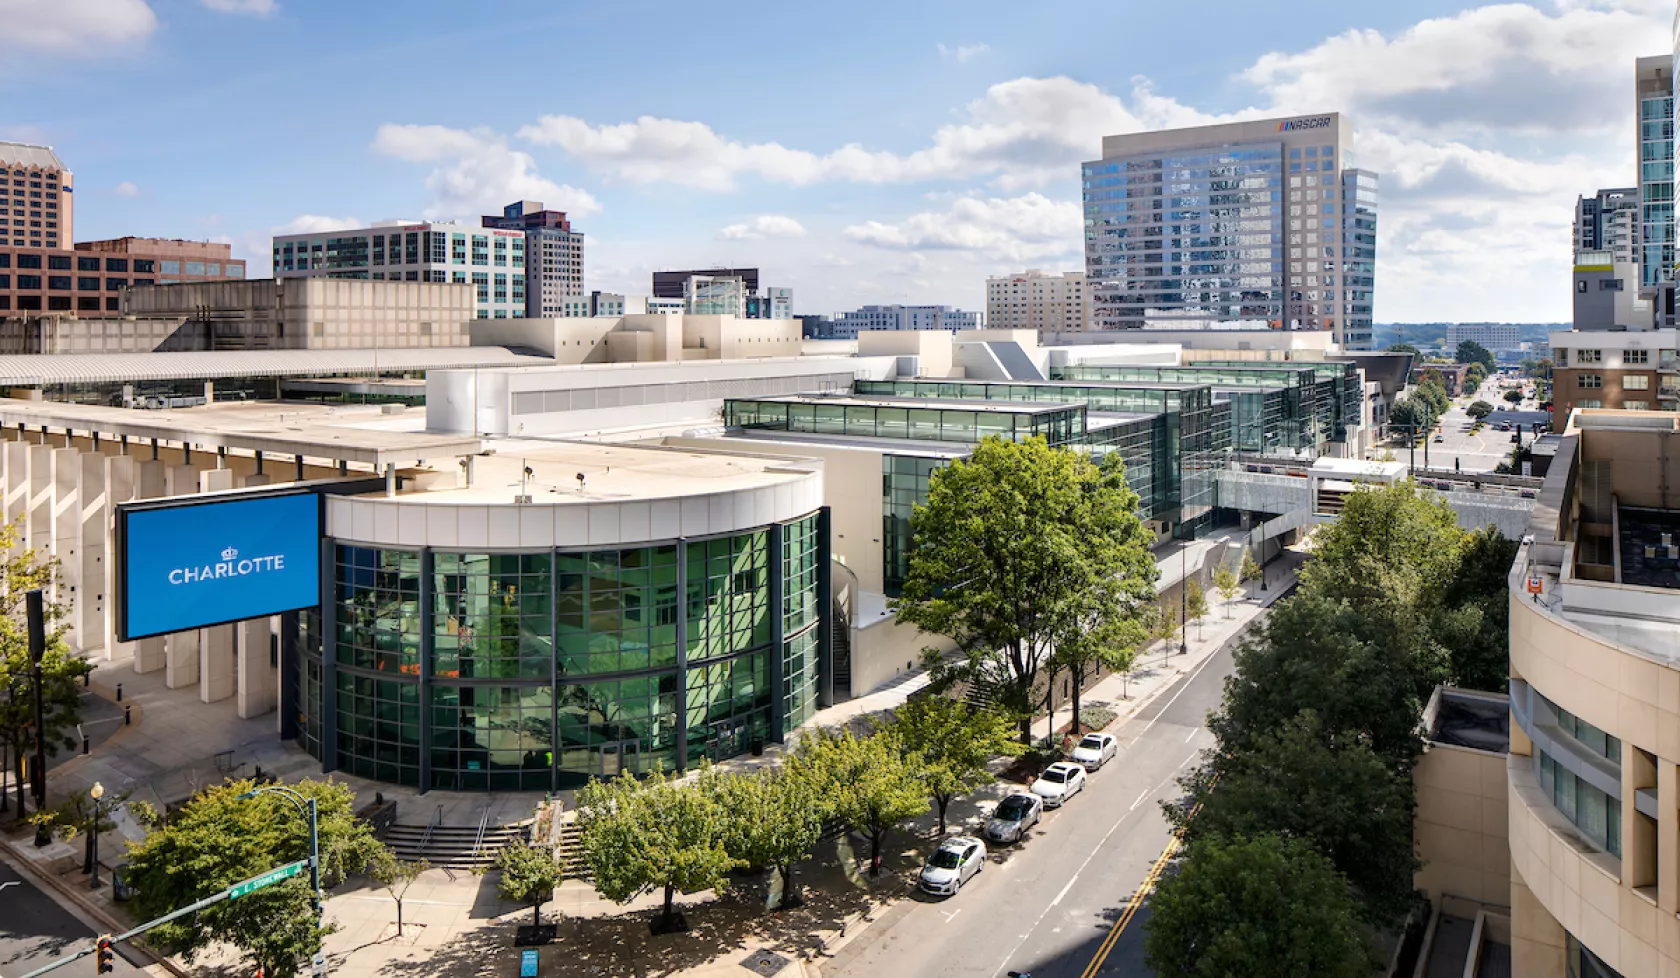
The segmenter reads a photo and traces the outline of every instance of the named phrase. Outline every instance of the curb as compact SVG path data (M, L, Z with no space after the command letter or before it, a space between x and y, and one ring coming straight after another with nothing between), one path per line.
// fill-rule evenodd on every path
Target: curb
M44 873L27 858L11 840L0 837L0 849L9 857L9 861L18 871L50 889L115 934L128 930L130 926L118 920L102 906L52 874ZM132 949L150 960L152 964L163 967L178 978L191 978L191 972L187 971L139 940L126 941ZM152 965L141 965L142 969Z

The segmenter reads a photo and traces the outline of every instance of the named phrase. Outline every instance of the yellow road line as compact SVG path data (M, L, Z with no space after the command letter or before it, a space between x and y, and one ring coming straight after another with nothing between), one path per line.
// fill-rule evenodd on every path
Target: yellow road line
M1095 978L1118 939L1160 879L1168 863L1182 845L1183 828L1174 833L1128 904L1107 935L1090 963L1082 973L1081 978ZM1201 806L1197 803L1186 817L1186 823L1196 815Z

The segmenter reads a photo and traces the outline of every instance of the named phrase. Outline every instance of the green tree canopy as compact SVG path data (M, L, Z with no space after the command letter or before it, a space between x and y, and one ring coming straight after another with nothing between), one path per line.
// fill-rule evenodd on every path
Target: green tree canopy
M1480 344L1466 339L1458 345L1455 355L1455 362L1462 364L1479 364L1487 371L1493 371L1497 369L1497 360L1492 352Z
M1405 342L1392 344L1387 348L1387 352L1408 353L1416 355L1420 354L1419 348L1410 343Z
M547 847L516 844L502 848L497 854L495 866L499 871L498 892L503 898L513 902L530 905L533 910L533 924L541 925L540 907L553 899L554 892L563 880L562 869L554 852ZM387 874L399 880L406 871L400 867L386 870ZM399 933L400 929L400 902L399 898Z
M1494 405L1484 400L1478 400L1469 405L1466 411L1467 415L1475 420L1483 420L1495 411Z
M725 849L724 818L709 780L719 776L707 767L691 782L657 771L639 783L634 777L618 777L607 781L591 780L576 796L581 843L600 895L622 904L649 890L662 888L664 897L659 929L669 929L675 920L674 894L722 888L728 872L741 863Z
M381 888L385 889L395 903L397 914L397 936L402 937L404 928L403 903L408 888L431 866L426 860L406 860L398 858L393 852L387 850L381 853L369 870L369 874ZM501 863L501 853L498 853L498 862Z
M878 875L881 867L881 846L887 834L900 824L925 813L929 807L929 795L924 782L920 756L905 753L894 738L877 734L860 737L848 729L833 731L819 729L802 739L788 763L789 768L823 800L829 817L835 818L868 839L871 849L871 875Z
M991 782L993 778L986 765L999 756L1017 756L1025 750L1014 738L1015 719L995 708L978 709L944 696L933 695L910 699L880 730L880 734L893 739L905 753L919 757L923 787L938 809L940 835L945 834L948 805L955 798Z
M995 688L997 701L1020 718L1022 742L1029 742L1035 684L1058 639L1079 630L1104 630L1135 615L1153 597L1156 566L1149 550L1150 534L1138 518L1136 494L1127 485L1117 452L1099 466L1083 453L1050 448L1041 436L1019 444L993 436L979 443L971 457L934 472L926 505L917 507L912 518L914 544L902 596L892 603L899 620L952 640L963 656L956 665L937 669L941 685L963 678Z
M1514 388L1508 391L1502 396L1505 401L1514 405L1520 404L1524 398L1524 394L1520 388Z
M0 591L0 693L0 742L13 760L17 799L16 817L20 822L26 818L26 757L32 765L38 734L49 750L71 751L76 748L75 728L80 719L81 681L92 667L71 655L64 640L67 607L55 601L58 563L45 554L19 545L21 519L0 526ZM44 728L35 727L33 664L28 647L26 591L43 589L47 644L42 661Z
M1146 959L1157 978L1302 978L1367 978L1377 965L1346 883L1329 862L1303 842L1269 835L1253 839L1207 840L1196 843L1176 874L1167 876L1154 897L1145 943Z
M1416 861L1412 842L1413 788L1409 774L1397 773L1392 763L1369 749L1360 732L1327 730L1316 714L1309 709L1278 728L1260 735L1249 749L1224 756L1210 751L1201 765L1180 781L1189 794L1183 805L1168 805L1167 813L1192 841L1212 836L1238 837L1269 833L1310 841L1357 888L1369 920L1380 925L1401 916L1411 904ZM1186 817L1193 806L1201 806L1194 818Z
M204 790L129 851L127 875L138 891L134 910L141 919L157 917L211 895L231 885L309 855L309 823L286 797L271 792L243 800L238 796L259 786L253 780L240 780ZM307 872L239 898L212 905L195 916L153 929L147 938L191 963L199 952L219 941L236 946L266 975L288 978L298 973L299 964L320 949L324 933L317 930ZM341 783L305 780L288 786L317 803L322 887L336 886L350 873L369 870L385 851L368 824L353 817L353 789Z
M1215 589L1224 600L1226 607L1226 618L1230 619L1230 603L1240 591L1241 585L1237 572L1222 564L1215 568L1213 575L1213 582Z
M754 870L774 869L781 877L783 908L798 902L793 873L795 865L809 858L823 831L826 808L814 785L801 778L797 772L786 767L753 773L720 775L707 782L721 815L723 849L740 864Z

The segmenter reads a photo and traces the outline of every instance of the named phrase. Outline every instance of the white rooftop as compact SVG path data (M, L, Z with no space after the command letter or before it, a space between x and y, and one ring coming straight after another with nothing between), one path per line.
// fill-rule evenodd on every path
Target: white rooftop
M0 164L7 164L62 170L67 169L51 147L41 145L13 142L0 142Z
M1321 457L1312 463L1311 472L1314 477L1367 480L1372 481L1393 481L1405 478L1407 470L1406 463L1358 459Z

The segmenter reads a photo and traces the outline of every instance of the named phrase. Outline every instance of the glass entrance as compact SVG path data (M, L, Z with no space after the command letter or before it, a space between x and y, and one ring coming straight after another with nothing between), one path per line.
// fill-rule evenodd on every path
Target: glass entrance
M592 773L603 779L609 779L623 773L634 775L639 772L640 741L633 739L596 745L592 749Z

